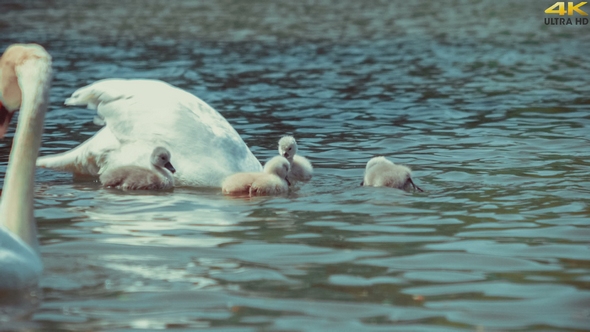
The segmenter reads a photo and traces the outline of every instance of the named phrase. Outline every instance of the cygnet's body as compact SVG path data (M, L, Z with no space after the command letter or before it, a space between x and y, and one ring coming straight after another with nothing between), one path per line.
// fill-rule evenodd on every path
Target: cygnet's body
M270 160L265 164L263 172L253 172L237 173L230 176L225 179L222 184L222 190L224 194L231 195L249 194L250 196L263 195L276 195L283 194L288 192L289 183L286 178L290 168L289 162L285 157L277 156Z
M170 161L170 153L166 148L158 147L154 149L150 159L151 168L147 168L135 165L123 166L107 170L100 176L100 180L104 187L108 187L126 190L164 190L172 188L174 184L173 174L175 170Z
M298 148L296 140L291 136L283 136L279 141L278 148L279 154L284 157L289 161L291 167L288 175L287 176L288 180L294 183L298 181L307 182L313 177L313 168L308 159L297 154Z
M411 170L409 167L401 165L397 165L382 156L372 158L367 164L365 171L364 181L360 184L364 186L385 187L389 187L406 190L412 188L422 191L422 189L415 185L411 177Z

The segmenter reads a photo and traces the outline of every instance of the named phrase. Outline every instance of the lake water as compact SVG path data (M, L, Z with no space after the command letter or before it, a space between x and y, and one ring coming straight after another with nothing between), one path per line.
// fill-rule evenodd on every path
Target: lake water
M77 88L100 79L112 77L162 79L195 94L221 112L236 129L262 162L276 154L276 143L282 134L293 134L316 170L313 180L284 197L235 199L222 196L219 189L178 188L167 193L132 193L101 189L97 183L74 182L69 174L38 170L35 207L45 268L39 291L17 302L5 294L0 317L0 330L35 331L215 330L220 331L575 331L590 330L590 26L547 26L544 10L555 1L314 1L288 2L223 0L219 1L23 1L5 0L0 3L0 49L14 42L38 42L53 55L55 73L41 154L61 152L79 144L100 129L92 123L93 111L63 106L63 100ZM367 160L381 154L398 163L410 165L422 193L359 186ZM4 175L14 127L0 145L0 175Z

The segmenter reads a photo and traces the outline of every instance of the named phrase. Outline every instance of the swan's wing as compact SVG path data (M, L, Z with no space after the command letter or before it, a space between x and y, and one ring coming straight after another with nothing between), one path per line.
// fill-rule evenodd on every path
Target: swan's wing
M261 171L262 167L235 130L218 112L194 95L161 81L143 80L108 79L97 82L76 91L66 101L66 105L84 105L97 110L98 121L105 123L108 130L112 137L103 134L100 140L95 136L81 146L71 151L80 150L66 160L63 155L60 161L70 165L74 157L100 155L106 147L112 148L115 142L122 146L136 142L144 142L149 147L164 146L171 152L172 162L177 170L175 177L180 185L220 185L222 179L230 174L247 171ZM55 167L46 163L47 167Z
M119 79L103 79L76 90L70 97L65 100L65 104L71 106L86 106L90 109L96 110L99 103L107 103L122 99L126 99L144 95L148 96L163 90L174 88L170 84L156 80L147 80L139 79L135 80Z
M233 173L247 171L260 171L262 168L259 162L252 154L237 132L220 114L196 97L189 94L160 91L160 95L138 96L127 99L120 99L110 103L100 104L97 111L99 116L105 121L107 126L122 143L141 141L151 142L154 147L160 145L166 147L171 153L171 160L177 170L175 176L181 183L191 185L220 185L223 178ZM211 179L211 182L188 180L198 175L202 180Z
M100 81L76 91L72 96L66 100L66 105L86 105L92 109L96 109L99 121L104 121L118 139L122 141L149 140L160 140L152 137L159 135L181 137L185 139L191 139L186 134L207 131L217 138L226 139L237 144L243 142L233 127L215 110L199 98L185 91L164 82L153 80L137 80L110 79Z
M37 167L51 168L57 170L71 172L77 175L83 175L98 176L101 168L105 166L109 154L119 148L121 144L112 133L109 128L104 127L100 130L92 137L77 147L71 150L62 153L40 157L38 158L36 163Z
M173 163L177 170L175 177L181 185L220 185L223 178L236 172L261 171L262 167L236 131L223 116L202 100L192 94L161 81L145 80L130 80L112 79L100 81L75 93L67 102L71 105L85 104L96 106L98 117L103 120L116 138L122 143L141 141L166 147L171 153Z
M37 159L37 167L51 168L62 171L72 172L77 175L83 175L98 176L105 167L109 159L109 155L121 147L121 142L114 134L110 127L106 127L101 129L92 137L74 149L58 154L44 156ZM141 84L137 85L129 85L127 80L107 79L95 83L76 90L65 102L66 105L83 105L95 110L101 105L106 105L118 100L122 101L146 90ZM105 120L98 115L94 120L95 124L100 125L106 125ZM166 83L160 82L163 86Z
M79 146L69 151L59 154L41 157L37 159L37 166L42 167L71 172L77 175L84 175L97 176L103 173L107 169L131 165L135 165L147 168L151 168L150 157L154 148L153 144L142 141L138 141L121 144L110 131L109 127L104 127L97 134Z

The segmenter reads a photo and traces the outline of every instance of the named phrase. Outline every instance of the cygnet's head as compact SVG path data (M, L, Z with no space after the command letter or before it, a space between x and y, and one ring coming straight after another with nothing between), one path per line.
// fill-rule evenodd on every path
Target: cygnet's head
M287 180L286 178L289 172L290 168L290 164L288 160L284 157L280 156L276 156L269 160L264 166L264 172L270 174L275 174L281 178Z
M283 136L279 141L278 148L279 154L284 157L290 159L292 159L295 154L296 154L298 149L296 140L291 136Z
M171 157L170 153L166 148L162 147L156 147L153 152L151 156L151 162L154 166L168 169L171 173L175 173L175 169L171 163L170 161Z

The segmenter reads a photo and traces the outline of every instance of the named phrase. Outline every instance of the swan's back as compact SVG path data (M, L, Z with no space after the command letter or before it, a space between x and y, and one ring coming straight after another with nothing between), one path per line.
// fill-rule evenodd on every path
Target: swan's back
M35 286L38 278L42 274L43 266L41 260L37 253L27 244L0 224L0 289L24 289Z

